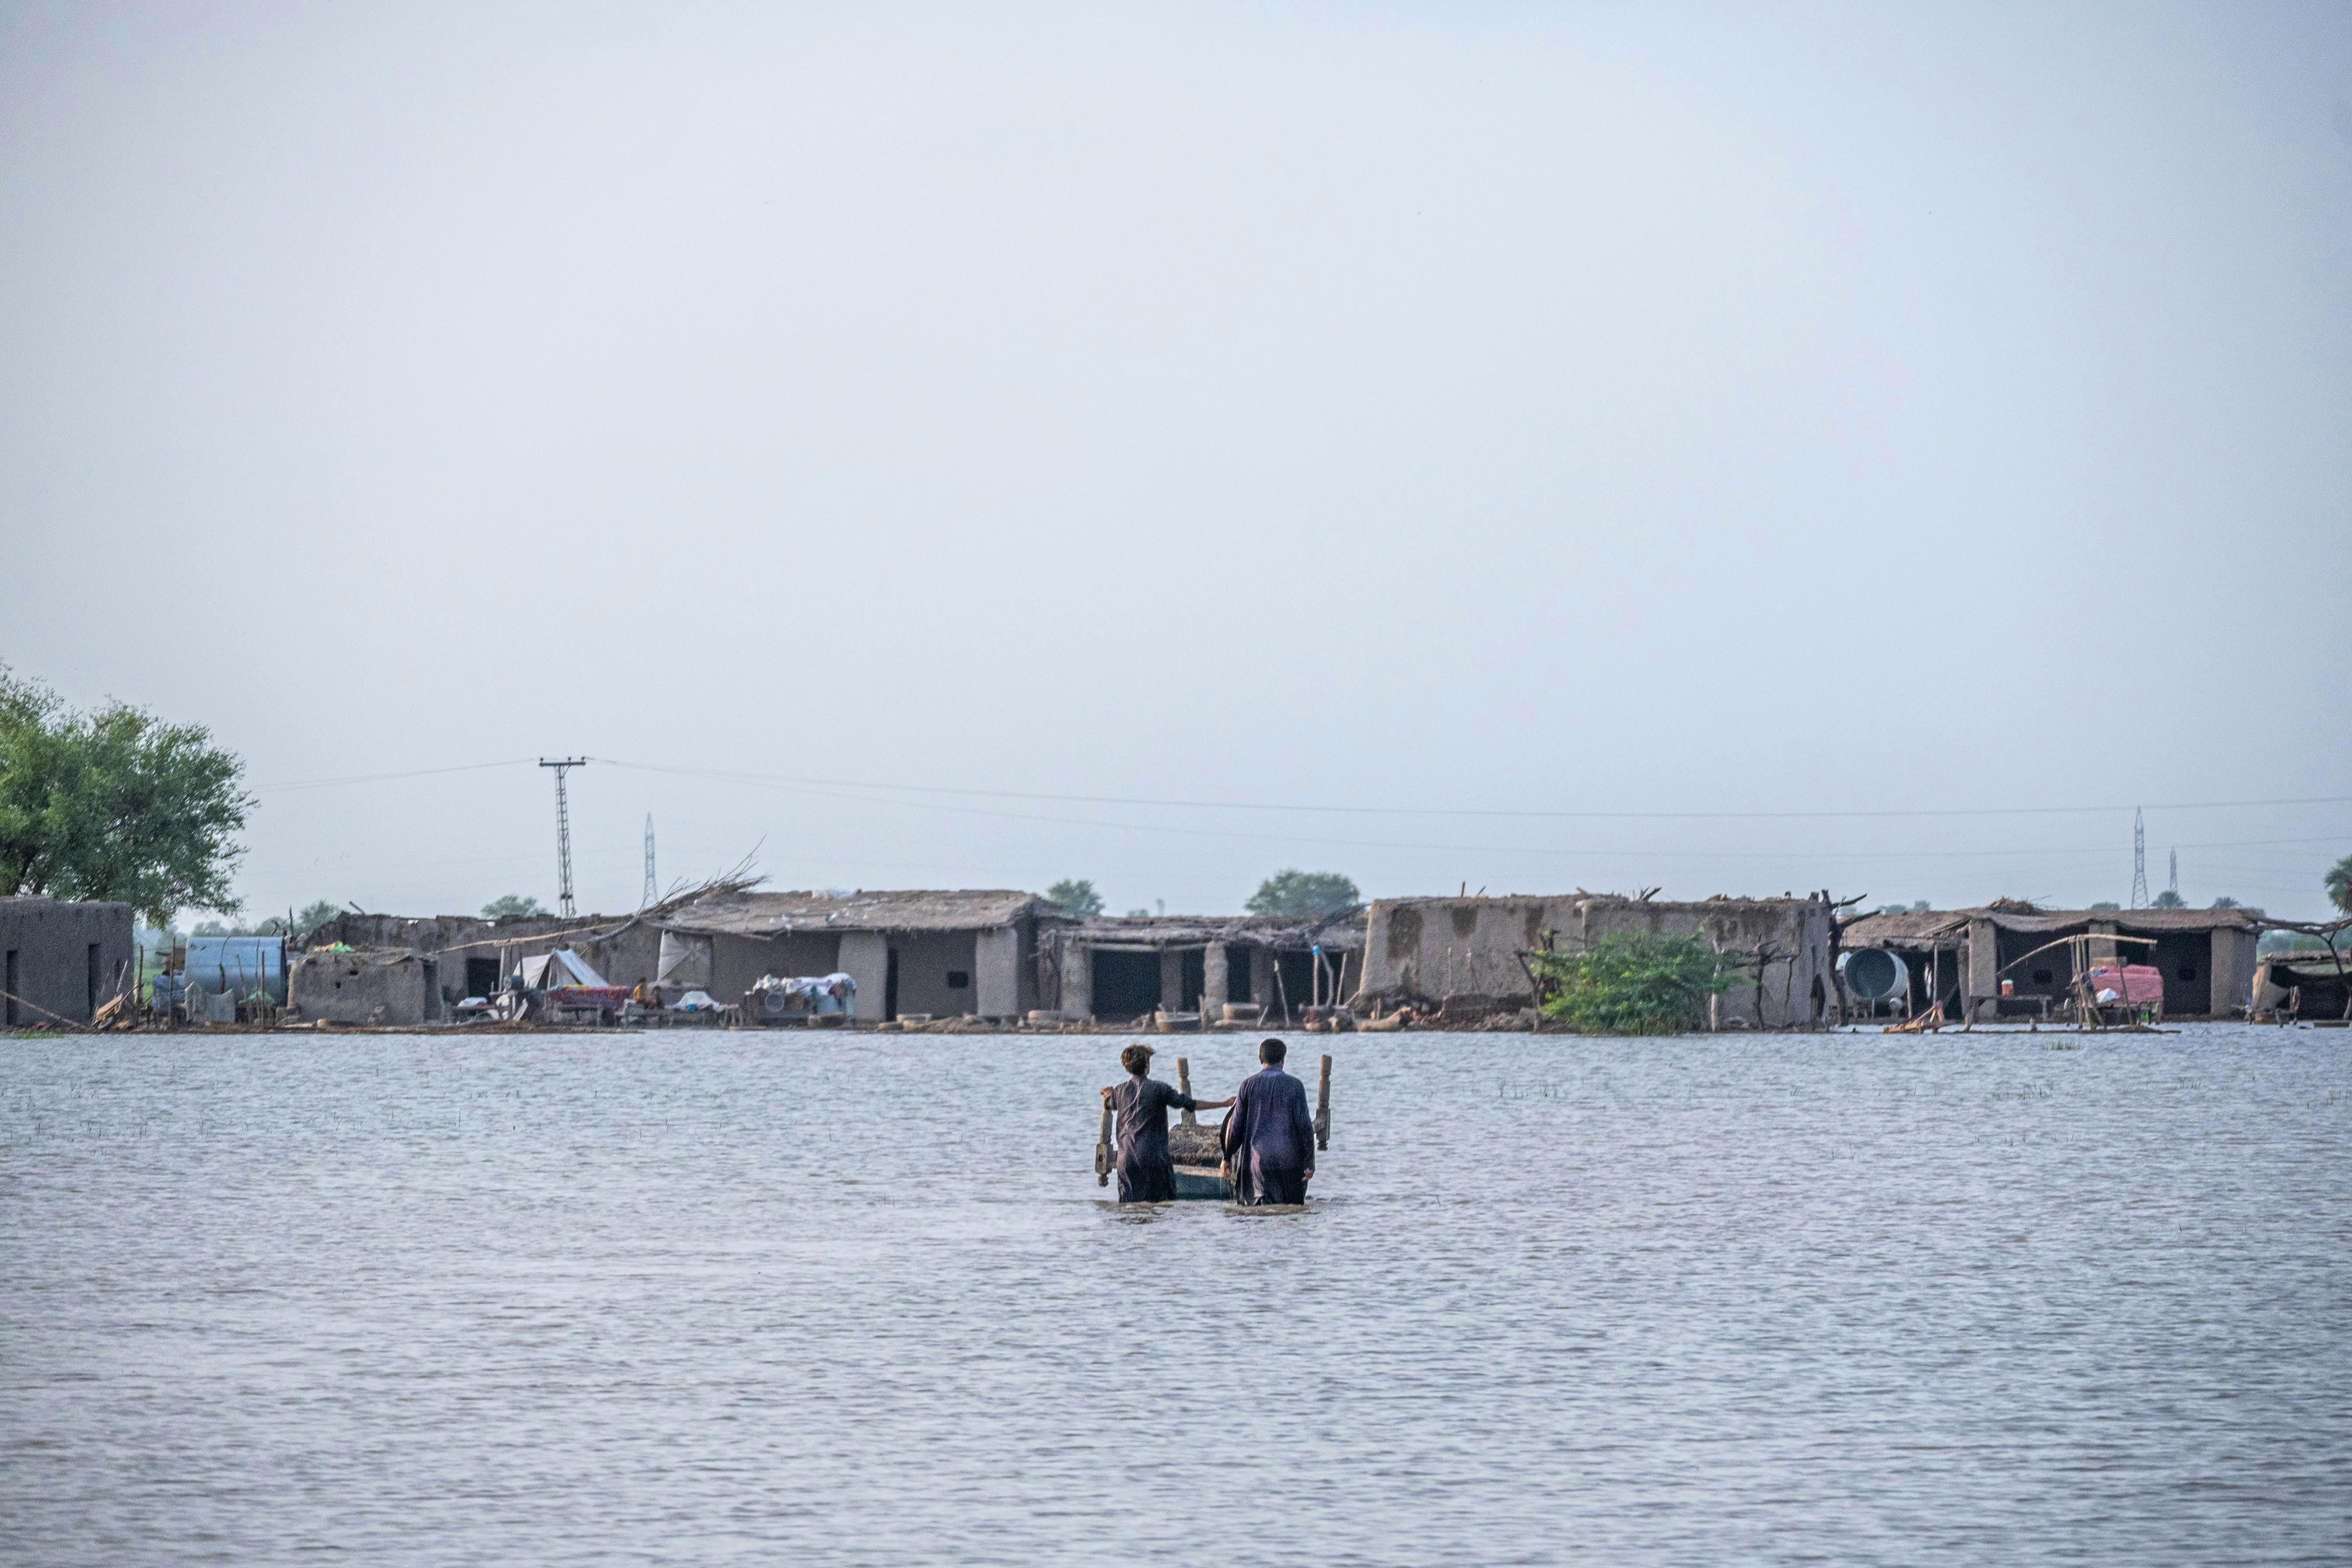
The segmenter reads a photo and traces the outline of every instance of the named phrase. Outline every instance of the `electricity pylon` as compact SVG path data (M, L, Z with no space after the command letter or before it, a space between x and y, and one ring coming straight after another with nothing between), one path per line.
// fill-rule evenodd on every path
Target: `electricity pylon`
M566 788L566 776L569 769L586 764L590 759L577 757L552 761L541 758L539 765L555 770L558 813L559 889L560 912L565 918L572 917L576 912L573 892Z
M2145 869L2145 841L2143 815L2139 808L2136 808L2134 840L2134 874L2130 907L2136 910L2147 907L2148 898Z
M644 880L640 910L651 906L656 899L657 889L656 868L656 839L653 817L649 812L646 820L644 841Z

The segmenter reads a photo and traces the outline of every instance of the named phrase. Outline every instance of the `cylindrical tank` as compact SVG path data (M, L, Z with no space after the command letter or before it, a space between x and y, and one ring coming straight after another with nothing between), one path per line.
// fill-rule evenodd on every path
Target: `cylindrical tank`
M1904 962L1893 952L1878 949L1860 949L1843 956L1843 972L1847 990L1860 1000L1872 1003L1907 997L1908 973Z

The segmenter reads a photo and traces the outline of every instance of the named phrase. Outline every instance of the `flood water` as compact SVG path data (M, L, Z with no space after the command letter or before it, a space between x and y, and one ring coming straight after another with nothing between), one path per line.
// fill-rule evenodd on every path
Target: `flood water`
M1118 1039L682 1032L629 1037L0 1040L0 1559L10 1563L825 1561L849 1563L1712 1563L1751 1561L2199 1563L2352 1559L2352 1033L2195 1025L2158 1037L1855 1035L1601 1041L1496 1035L1294 1037L1294 1068L1335 1054L1334 1133L1307 1211L1253 1216L1213 1204L1120 1212L1090 1173L1097 1087L1115 1079ZM1160 1041L1214 1095L1253 1066L1250 1038Z

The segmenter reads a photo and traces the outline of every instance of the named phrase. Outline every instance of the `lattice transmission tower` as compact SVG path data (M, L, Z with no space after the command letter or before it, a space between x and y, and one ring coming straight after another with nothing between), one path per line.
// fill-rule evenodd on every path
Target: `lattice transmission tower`
M2130 906L2134 910L2147 908L2148 898L2145 868L2145 839L2143 814L2139 808L2136 808L2134 839L2134 873Z
M2168 889L2177 899L2179 894L2178 877L2178 852L2175 848L2169 852L2168 882Z
M577 757L556 760L540 759L540 766L554 769L558 811L559 897L561 915L572 918L576 912L573 891L566 787L566 776L569 769L586 764L590 759Z
M648 813L646 821L644 842L644 880L640 908L647 908L656 901L657 895L656 863L656 838L653 816Z

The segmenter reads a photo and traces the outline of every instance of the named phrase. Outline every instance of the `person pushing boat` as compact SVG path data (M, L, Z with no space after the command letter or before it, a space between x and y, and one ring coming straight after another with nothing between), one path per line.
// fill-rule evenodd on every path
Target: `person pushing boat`
M1259 1048L1262 1071L1244 1080L1234 1101L1239 1108L1226 1119L1223 1133L1225 1164L1237 1203L1246 1206L1304 1205L1314 1169L1316 1135L1304 1083L1284 1071L1285 1042L1269 1037Z
M1153 1048L1139 1042L1121 1050L1120 1061L1130 1076L1125 1083L1105 1088L1102 1092L1116 1113L1118 1150L1115 1166L1120 1204L1170 1202L1176 1197L1174 1170L1169 1146L1167 1113L1171 1108L1189 1110L1223 1109L1234 1105L1234 1100L1199 1100L1163 1081L1148 1077Z

